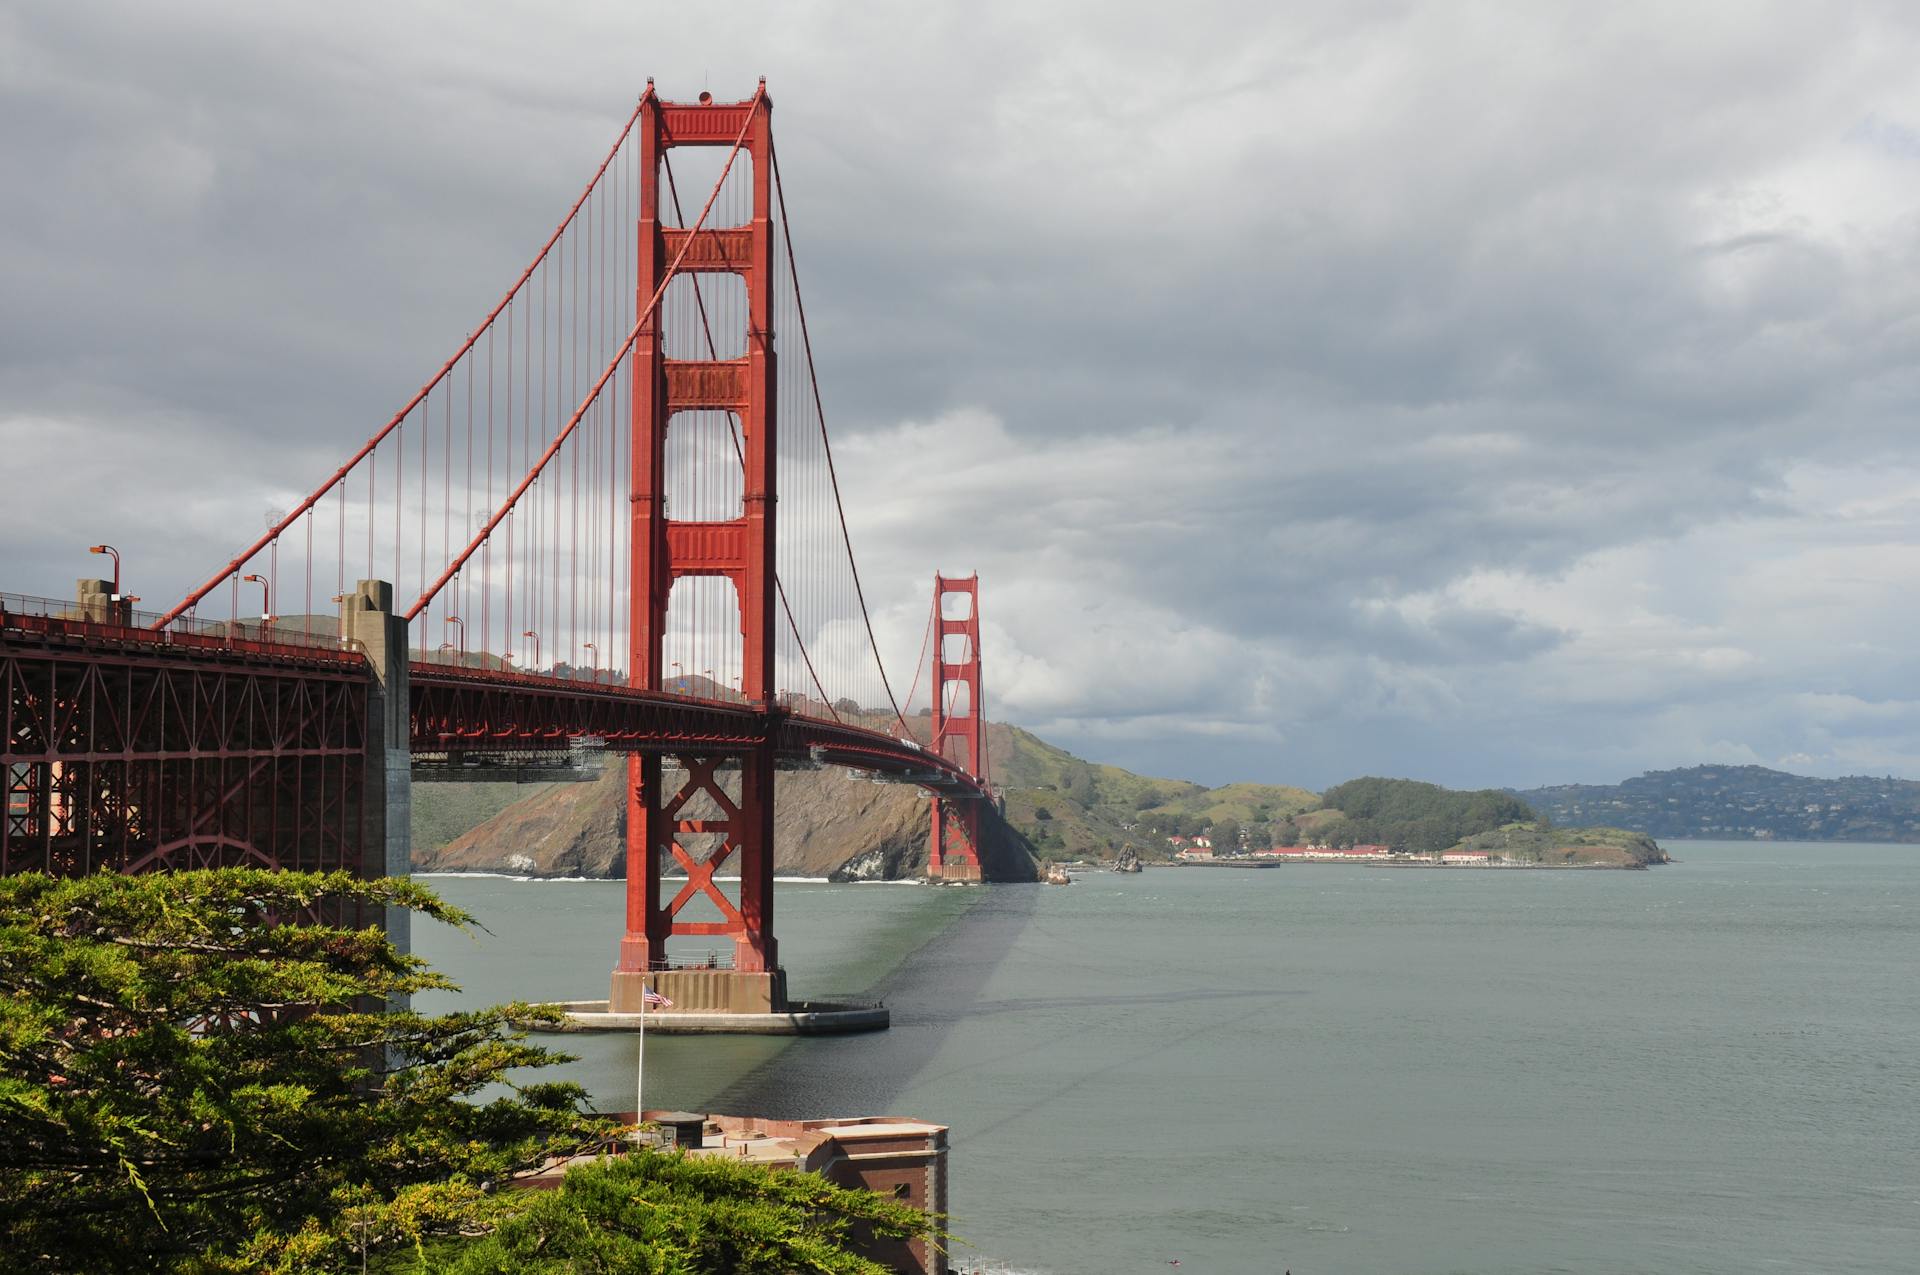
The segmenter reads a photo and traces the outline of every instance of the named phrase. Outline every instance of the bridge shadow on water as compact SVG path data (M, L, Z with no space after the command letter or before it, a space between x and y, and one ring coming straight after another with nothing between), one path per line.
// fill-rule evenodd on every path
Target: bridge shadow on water
M989 982L1032 920L1043 885L995 885L981 900L864 993L884 1001L891 1013L890 1030L858 1037L800 1037L717 1093L707 1105L712 1111L789 1118L890 1114L938 1118L937 1114L892 1110L900 1093L940 1057L950 1031L962 1021L993 1016L1085 1009L1133 1011L1177 1003L1270 1001L1300 992L1185 989L1126 994L984 998Z
M801 1037L721 1091L709 1104L713 1111L764 1115L780 1118L890 1114L889 1106L907 1082L939 1054L943 1039L954 1024L973 1013L989 980L1032 920L1041 885L994 885L974 905L865 992L866 998L883 1000L892 1014L888 1031L854 1037Z

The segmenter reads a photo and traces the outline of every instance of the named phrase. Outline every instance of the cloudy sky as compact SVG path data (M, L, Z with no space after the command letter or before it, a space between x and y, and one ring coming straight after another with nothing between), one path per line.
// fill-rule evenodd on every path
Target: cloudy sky
M903 667L917 650L932 569L983 574L989 709L1088 756L1164 775L1322 785L1365 772L1475 785L1615 780L1653 766L1745 760L1812 773L1920 773L1920 450L1920 10L1902 3L1426 4L1370 0L1277 4L288 5L0 0L0 589L65 595L95 539L121 544L143 598L176 597L240 545L291 474L317 481L406 398L491 306L576 193L650 74L667 97L744 97L766 75L855 534L890 654Z

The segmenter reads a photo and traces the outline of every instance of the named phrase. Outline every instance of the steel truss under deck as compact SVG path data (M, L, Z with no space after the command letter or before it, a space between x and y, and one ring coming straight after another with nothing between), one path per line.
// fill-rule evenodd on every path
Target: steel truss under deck
M364 828L370 679L363 659L317 651L300 656L244 650L177 649L151 636L121 640L100 627L56 623L10 624L0 635L0 682L5 688L0 763L6 786L6 811L0 826L0 875L38 870L63 875L245 865L358 872L381 855L368 856Z

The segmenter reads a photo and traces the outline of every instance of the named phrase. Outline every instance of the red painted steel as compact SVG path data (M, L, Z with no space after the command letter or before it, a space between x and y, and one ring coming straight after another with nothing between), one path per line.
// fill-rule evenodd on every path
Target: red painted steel
M38 870L63 875L237 865L345 871L378 876L384 871L384 846L369 843L364 810L370 677L362 657L312 648L181 639L184 635L0 610L0 687L4 687L0 772L5 777L7 807L0 825L0 875Z
M630 682L640 692L664 688L663 647L673 583L678 579L707 576L728 580L739 603L743 656L740 694L753 713L775 721L775 504L777 488L772 262L771 104L762 86L750 101L732 104L643 102L640 121L636 297L658 296L672 271L692 259L700 272L740 275L747 298L746 354L738 359L668 360L657 306L645 309L633 344L631 393ZM669 794L657 755L630 755L627 819L627 920L617 968L641 972L665 962L667 939L674 934L730 937L735 969L756 972L778 969L772 912L774 740L734 750L726 776L716 770L717 755L691 747L676 750L690 778ZM667 511L667 438L677 415L705 410L734 413L742 441L742 513L735 519L694 523L674 520ZM662 226L661 174L665 153L674 147L731 145L750 165L752 208L747 227L713 231ZM719 900L720 922L682 919L681 914L694 899L718 900L714 890L689 887L663 903L659 873L668 858L706 874L727 858L738 858L739 905ZM707 817L682 817L696 798ZM703 839L710 843L704 857L688 847Z
M933 753L959 764L985 782L985 720L982 693L977 574L965 578L936 575L934 583L931 745ZM953 801L937 794L931 799L929 876L956 875L978 880L980 876L981 802L978 798ZM965 615L949 618L946 605L948 598L965 598ZM965 712L958 712L958 688L966 689ZM950 638L964 645L958 653L951 650ZM954 754L964 749L964 759Z

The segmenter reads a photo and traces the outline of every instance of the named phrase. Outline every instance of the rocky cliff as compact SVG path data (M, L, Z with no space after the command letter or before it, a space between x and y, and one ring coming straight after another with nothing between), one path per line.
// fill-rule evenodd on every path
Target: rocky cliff
M841 769L783 772L777 776L775 870L779 875L864 879L896 879L921 874L926 867L929 803L922 791L909 785L877 784L849 778ZM619 877L625 873L625 766L615 761L597 781L547 786L498 812L442 846L417 850L414 865L417 871L503 871L545 876ZM989 880L1037 880L1033 857L1024 837L991 812L985 823L984 863ZM690 803L685 817L699 819L706 813ZM708 847L688 846L697 855Z

